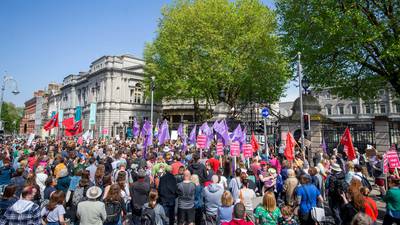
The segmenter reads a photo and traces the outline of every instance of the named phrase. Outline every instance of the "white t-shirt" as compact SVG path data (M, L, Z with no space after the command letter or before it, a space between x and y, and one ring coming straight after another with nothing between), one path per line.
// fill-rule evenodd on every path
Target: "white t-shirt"
M220 176L220 180L218 184L219 184L225 189L227 189L228 186L226 177L222 176Z
M43 208L41 212L41 217L47 215L47 221L50 222L57 222L59 221L59 217L60 215L64 215L66 213L64 208L63 205L57 205L56 208L49 212L46 207Z
M256 197L254 190L247 188L245 189L241 189L242 199L243 197L243 203L246 209L246 211L253 211L253 201ZM240 197L240 194L239 195Z

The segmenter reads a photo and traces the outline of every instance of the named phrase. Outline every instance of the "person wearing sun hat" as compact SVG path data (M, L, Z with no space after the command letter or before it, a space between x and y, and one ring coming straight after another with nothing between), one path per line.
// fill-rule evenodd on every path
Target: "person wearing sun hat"
M98 200L101 195L102 195L102 191L100 187L94 186L88 189L86 193L86 196L88 200L80 202L77 207L77 217L78 217L80 221L80 225L102 225L104 221L105 221L107 216L104 203Z

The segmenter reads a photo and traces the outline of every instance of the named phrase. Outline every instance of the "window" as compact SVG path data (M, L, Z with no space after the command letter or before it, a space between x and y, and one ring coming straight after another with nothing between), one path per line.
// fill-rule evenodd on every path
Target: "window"
M338 115L343 115L344 113L344 106L343 105L339 105L337 111L338 109Z
M373 114L374 112L374 105L372 104L366 104L365 107L365 113L368 114Z
M332 115L332 106L330 105L326 105L328 106L325 106L326 111L326 115Z
M352 106L351 107L352 114L357 114L357 106L354 105Z
M384 104L380 104L380 112L381 114L385 114L386 112L386 105Z
M141 84L139 83L138 82L135 86L132 93L132 88L131 91L131 98L133 93L133 102L139 104L142 102L142 96L143 96Z
M395 106L396 112L399 113L400 113L400 103L396 103Z

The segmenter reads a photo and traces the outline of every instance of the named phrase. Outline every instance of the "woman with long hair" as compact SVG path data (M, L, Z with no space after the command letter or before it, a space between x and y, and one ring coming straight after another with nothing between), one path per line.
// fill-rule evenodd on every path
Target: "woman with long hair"
M18 199L15 195L15 194L17 187L16 185L12 185L12 184L5 187L3 194L0 200L0 217L2 217L7 209L9 207L15 203Z
M56 191L51 195L50 200L46 207L43 208L41 212L41 216L47 225L65 225L66 223L64 219L64 216L66 212L64 206L63 206L65 198L65 193L59 190L57 191Z
M262 204L257 207L254 214L254 217L256 221L256 224L263 225L277 225L280 217L281 217L281 213L279 208L278 208L276 203L275 194L269 191L264 194Z
M234 204L233 205L234 201L232 195L229 191L224 191L221 197L221 206L218 207L217 220L217 224L221 224L225 222L228 222L232 220L232 216Z
M364 198L360 191L358 190L351 189L348 193L348 198L344 193L341 195L345 204L340 213L343 225L350 225L352 220L357 213L359 212L363 212L365 211L364 202ZM347 200L349 199L350 201Z
M110 188L112 184L112 176L110 175L106 175L103 177L103 181L102 181L104 188L103 195L103 199L105 199Z
M123 221L123 218L126 214L124 201L121 195L121 190L118 184L115 184L111 185L108 192L105 196L104 200L107 216L106 220L103 225L115 225L120 223L120 221Z
M195 198L194 202L195 214L195 224L202 224L203 222L203 209L204 203L202 194L203 190L203 186L200 183L200 182L199 178L197 174L193 174L191 177L191 181L195 184Z
M143 209L145 210L146 208L153 209L155 214L155 225L168 225L169 223L169 219L166 215L164 209L161 205L157 203L158 198L158 194L157 190L154 189L150 191L149 196L148 203L145 203Z
M99 164L97 167L95 174L95 185L103 189L104 191L103 178L105 175L105 166L103 164Z

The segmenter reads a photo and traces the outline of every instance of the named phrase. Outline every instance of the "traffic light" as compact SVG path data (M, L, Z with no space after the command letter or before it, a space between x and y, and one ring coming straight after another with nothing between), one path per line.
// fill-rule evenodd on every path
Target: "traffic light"
M304 129L305 131L309 131L310 129L310 115L308 114L304 114L303 117L304 125Z

